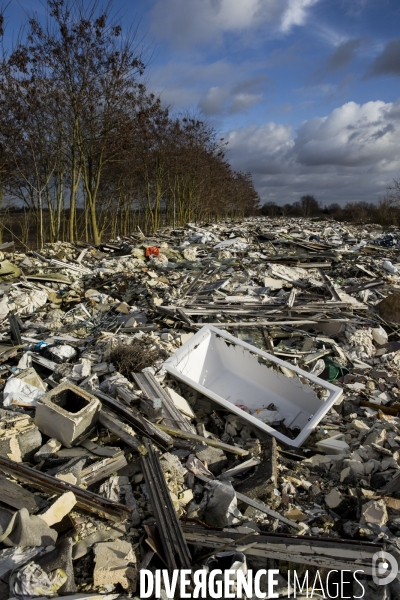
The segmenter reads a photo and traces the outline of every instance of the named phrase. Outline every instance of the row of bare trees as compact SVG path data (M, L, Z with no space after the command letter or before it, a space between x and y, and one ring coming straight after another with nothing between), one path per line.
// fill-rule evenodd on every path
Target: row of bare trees
M96 0L47 0L45 19L30 16L15 46L9 52L3 47L0 70L0 202L22 207L33 221L39 247L46 241L86 239L98 244L104 235L127 235L138 225L151 232L165 224L180 225L190 221L251 214L260 203L249 173L234 172L227 161L225 143L210 125L194 115L174 116L147 87L143 79L145 60L143 46L134 27L123 29L118 19L113 16L111 4L101 10Z
M380 224L384 227L395 226L400 226L400 180L394 180L392 185L387 188L387 193L375 203L363 201L353 202L349 202L342 206L337 203L333 203L324 206L311 195L306 195L301 197L300 201L279 205L274 202L268 202L263 205L260 210L260 214L267 217L300 217L307 218L311 217L330 218L335 220L365 224L370 223Z

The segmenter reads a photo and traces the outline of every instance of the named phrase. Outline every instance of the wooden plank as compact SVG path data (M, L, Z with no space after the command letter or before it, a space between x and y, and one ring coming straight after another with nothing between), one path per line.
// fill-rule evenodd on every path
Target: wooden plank
M0 355L0 363L6 362L8 360L15 357L18 353L18 348L13 348L13 349L3 352Z
M191 566L192 560L180 523L171 499L170 492L166 483L165 477L161 467L159 457L153 448L149 440L145 438L144 442L147 450L147 454L141 458L141 464L153 513L156 518L157 528L168 566L169 571L180 568L187 568Z
M195 327L200 329L205 325L211 325L217 328L222 329L232 328L236 327L247 328L251 327L255 328L262 327L271 327L285 325L289 326L306 325L314 325L319 323L319 321L311 320L300 320L296 321L292 320L286 321L254 321L250 322L246 321L242 321L233 323L222 323L218 322L208 323L203 323L195 324Z
M101 392L98 390L92 390L92 394L99 398L103 404L115 412L120 416L127 421L142 433L150 438L158 445L167 450L172 444L172 440L170 436L163 432L152 423L144 418L140 413L135 411L118 400Z
M123 452L122 451L113 457L109 457L97 462L82 470L81 475L81 482L88 487L114 473L127 466L127 462Z
M358 284L351 286L347 286L343 288L346 293L358 292L361 291L382 285L386 282L385 281L381 279L377 279L377 280L370 282L366 282Z
M321 263L315 262L310 262L306 263L299 263L295 265L296 267L305 269L310 268L308 269L315 268L331 268L332 264L331 262L325 262Z
M153 374L144 372L145 373L132 373L134 380L143 393L152 403L157 400L161 400L163 419L166 423L167 426L171 426L175 429L180 429L191 433L195 433L195 428L186 417L185 418L175 405L156 379Z
M181 308L177 307L176 310L176 312L181 319L190 327L193 327L194 324Z
M69 483L58 479L50 475L43 473L25 465L0 456L0 471L11 475L21 481L27 482L30 486L52 495L71 491L76 495L78 507L98 514L103 517L117 521L126 518L128 514L132 513L132 509L113 501Z
M189 432L171 428L163 425L157 424L158 428L172 436L189 440L215 447L230 453L236 454L240 456L246 456L250 453L248 451L236 446L229 445L211 438L206 438Z
M290 283L294 286L298 287L302 289L307 289L308 285L303 283L296 280L294 280L289 277L278 272L273 270L273 267L271 273L276 277L280 279L282 279Z
M186 291L182 296L182 300L188 296L192 291L193 290L200 279L206 272L210 267L210 265L211 261L209 261L204 268L195 278L189 286Z
M334 287L329 277L325 274L321 268L319 268L318 271L324 281L326 287L330 293L333 299L337 301L337 302L341 302L341 299L338 293Z
M275 355L275 351L274 347L273 342L268 332L264 329L262 329L267 348L267 350L270 354Z
M26 508L30 513L34 513L45 506L46 502L40 497L27 490L15 482L0 474L0 502L19 510L22 508Z
M102 408L99 414L99 422L110 431L116 435L126 444L131 448L143 455L147 453L145 447L137 437L133 429L128 425L119 420L109 409Z
M222 547L244 552L245 554L289 562L316 566L320 568L331 568L339 570L348 570L352 571L361 570L367 575L372 575L372 559L374 554L383 549L381 545L369 542L354 542L347 540L308 536L304 537L286 536L282 534L263 533L255 534L247 539L244 548L240 540L242 536L238 533L204 529L187 525L183 527L186 542L199 546L218 549Z
M297 291L296 288L292 288L288 299L286 305L288 308L292 308L294 304L296 296Z

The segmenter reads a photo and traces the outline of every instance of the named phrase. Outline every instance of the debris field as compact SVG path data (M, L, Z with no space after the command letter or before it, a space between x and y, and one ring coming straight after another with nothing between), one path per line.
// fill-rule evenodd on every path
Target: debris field
M163 569L279 569L279 597L287 598L290 573L358 572L366 600L400 599L400 576L382 587L373 579L373 556L384 550L400 561L400 230L314 219L271 219L254 217L176 229L166 228L147 238L141 232L95 246L83 242L50 244L37 251L19 252L12 242L0 245L0 383L3 397L0 414L0 597L20 600L57 597L91 599L139 598L139 571ZM355 580L344 597L360 597Z

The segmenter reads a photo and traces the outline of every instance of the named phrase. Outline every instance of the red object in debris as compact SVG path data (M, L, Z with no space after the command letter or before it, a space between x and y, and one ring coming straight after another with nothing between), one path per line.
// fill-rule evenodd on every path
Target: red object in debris
M147 247L146 249L145 256L148 257L151 255L155 255L158 256L159 254L159 248L155 246L153 247Z

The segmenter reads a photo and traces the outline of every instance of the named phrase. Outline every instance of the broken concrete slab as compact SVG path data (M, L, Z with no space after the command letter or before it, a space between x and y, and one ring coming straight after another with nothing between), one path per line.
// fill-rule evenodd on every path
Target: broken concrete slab
M174 390L171 388L167 387L166 390L168 394L171 398L175 405L182 413L190 418L195 418L195 414L193 410L190 405L185 398L184 398Z
M45 512L40 514L40 518L44 520L47 525L51 526L61 521L73 508L76 504L77 500L73 492L66 492L59 497Z
M345 499L344 498L340 491L335 488L333 488L325 497L325 502L327 506L333 510L334 510L338 509Z
M30 416L0 409L0 454L17 462L28 462L39 448L42 444L42 435Z
M327 454L338 454L338 455L350 453L350 447L342 438L345 436L342 434L337 434L337 435L330 437L324 439L316 443L317 449Z
M125 524L121 524L113 527L107 527L103 529L99 529L85 536L84 538L77 541L72 550L72 555L74 561L86 555L93 546L98 543L112 541L125 536L127 532L127 527Z
M220 449L209 446L198 445L195 449L195 454L198 459L205 464L210 471L215 475L218 475L226 466L228 462L228 459L225 453Z
M136 589L137 573L136 566L136 557L130 543L122 540L118 540L111 542L104 542L96 544L94 550L94 554L95 566L93 576L93 583L96 588L119 585L126 591L134 592Z
M378 500L372 500L364 505L362 508L362 512L361 523L368 523L380 525L385 525L388 520L388 516L385 501L382 499Z
M25 548L25 547L50 546L54 544L57 538L57 532L49 527L39 516L29 515L27 508L22 508L14 514L4 531L0 535L0 540L4 545L9 546Z
M35 453L34 458L35 461L38 462L45 460L56 454L62 447L61 441L60 443L56 438L51 438Z

